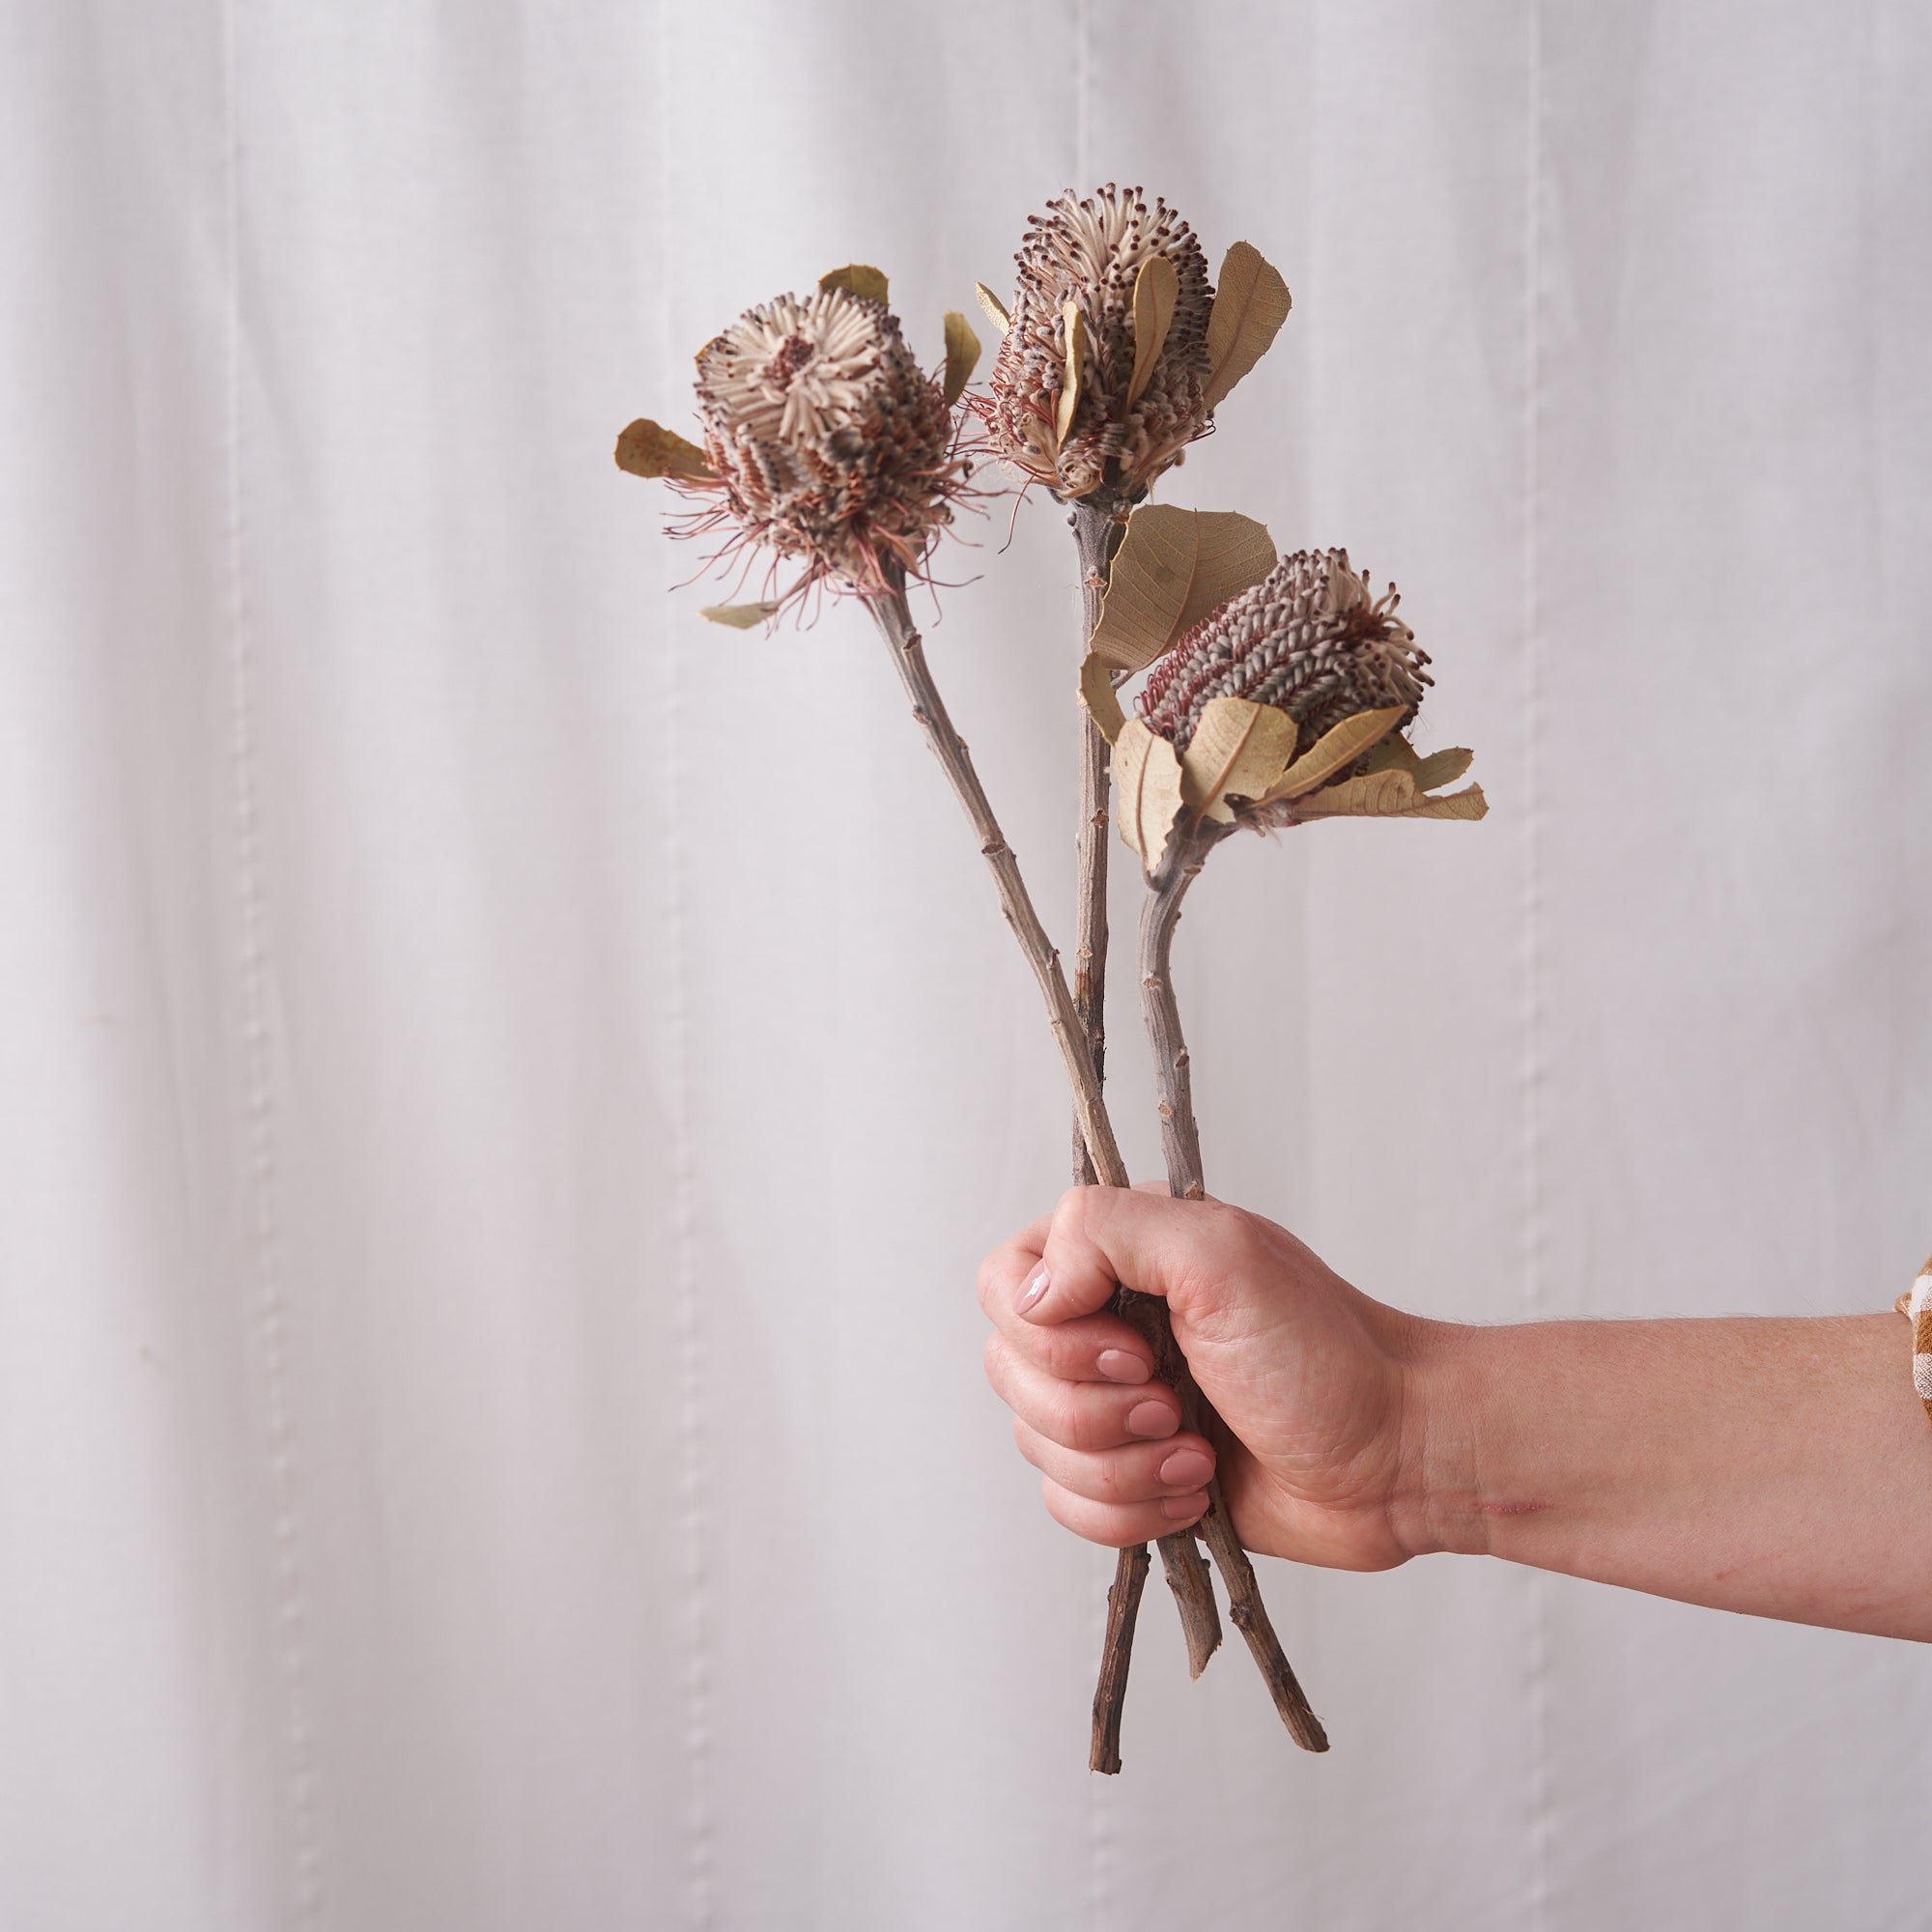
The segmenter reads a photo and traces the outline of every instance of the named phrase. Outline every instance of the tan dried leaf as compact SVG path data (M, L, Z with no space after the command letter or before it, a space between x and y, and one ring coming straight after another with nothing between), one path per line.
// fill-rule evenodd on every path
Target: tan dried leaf
M1473 761L1474 752L1465 748L1451 748L1436 752L1419 760L1412 775L1418 789L1426 793L1433 792L1463 776Z
M1487 803L1479 786L1472 785L1458 793L1427 798L1417 790L1413 778L1406 771L1392 768L1360 776L1296 800L1293 808L1296 819L1340 816L1394 817L1476 821L1487 814Z
M1145 871L1151 872L1158 866L1168 839L1183 809L1180 767L1170 743L1152 732L1141 719L1126 720L1116 741L1112 768L1119 794L1117 815L1122 837L1140 858Z
M781 607L774 602L755 603L699 608L698 615L711 622L736 629L750 629L773 616Z
M703 449L649 419L636 419L619 434L613 456L619 469L642 477L680 476L710 478L714 473Z
M1098 654L1090 651L1080 667L1080 693L1089 714L1110 744L1117 742L1125 719L1115 689L1114 675Z
M976 281L975 286L976 297L982 310L1003 338L1009 331L1010 318L1007 310L993 292L982 283Z
M1238 242L1230 247L1222 264L1207 333L1210 373L1204 400L1208 410L1217 406L1267 350L1291 310L1292 298L1284 278L1250 243Z
M850 264L828 271L819 278L818 286L822 292L839 288L886 306L889 301L889 279L883 271L869 265Z
M1069 298L1063 307L1065 341L1065 380L1060 394L1056 417L1056 442L1063 445L1071 428L1081 390L1087 353L1087 334L1081 312L1076 302Z
M1423 758L1417 754L1406 737L1399 733L1383 740L1370 756L1366 768L1371 773L1386 769L1399 769L1408 773L1420 792L1430 792L1463 776L1473 760L1473 752L1463 748L1445 749Z
M1293 800L1314 791L1335 773L1347 767L1390 731L1403 716L1402 706L1353 714L1329 729L1310 750L1287 768L1265 795L1265 803Z
M1134 511L1112 570L1102 614L1089 643L1112 668L1137 672L1164 652L1192 625L1227 600L1268 576L1278 557L1265 526L1237 513L1188 511L1166 505L1149 505Z
M1366 771L1372 773L1389 769L1399 769L1413 775L1419 766L1420 760L1405 735L1398 733L1384 738L1370 754L1366 762Z
M970 379L981 354L981 343L962 313L948 310L944 319L944 335L947 356L943 394L949 407L957 401Z
M1183 802L1197 819L1204 814L1223 823L1233 823L1234 813L1225 801L1228 796L1259 799L1267 794L1293 753L1298 729L1295 720L1284 710L1237 696L1221 696L1208 701L1180 759Z
M1179 293L1179 274L1172 261L1164 255L1151 255L1143 265L1136 278L1132 313L1134 357L1125 407L1132 408L1149 384L1171 324Z
M1459 792L1432 795L1407 815L1416 818L1469 822L1479 821L1487 815L1487 801L1480 784L1473 784Z

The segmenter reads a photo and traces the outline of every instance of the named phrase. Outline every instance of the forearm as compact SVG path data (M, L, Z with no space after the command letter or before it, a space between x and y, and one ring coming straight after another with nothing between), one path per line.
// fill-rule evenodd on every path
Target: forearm
M1486 1329L1416 1322L1406 1334L1405 1471L1398 1515L1407 1548L1480 1553L1715 1607L1908 1638L1932 1639L1932 1430L1911 1384L1906 1324L1889 1314L1842 1318L1563 1322Z

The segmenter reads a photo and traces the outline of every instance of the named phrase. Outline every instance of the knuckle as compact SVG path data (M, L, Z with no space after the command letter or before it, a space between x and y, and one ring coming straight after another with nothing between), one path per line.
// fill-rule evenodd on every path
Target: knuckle
M1080 1233L1086 1225L1091 1196L1098 1190L1088 1186L1076 1185L1064 1192L1057 1205L1052 1219L1053 1232L1063 1239Z
M1004 1394L1002 1378L1005 1366L1006 1345L1004 1336L996 1329L987 1336L982 1351L982 1361L986 1378L996 1392Z
M1064 1446L1075 1450L1084 1448L1093 1435L1078 1388L1061 1381L1055 1385L1052 1404L1050 1435Z
M1010 1269L1010 1249L1002 1247L987 1254L980 1264L976 1279L977 1297L981 1311L992 1320L996 1296L1000 1293Z

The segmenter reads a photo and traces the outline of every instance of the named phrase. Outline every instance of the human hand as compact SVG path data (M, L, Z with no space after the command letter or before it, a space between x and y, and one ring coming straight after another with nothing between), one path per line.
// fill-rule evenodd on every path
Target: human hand
M984 1354L989 1381L1011 1409L1020 1452L1042 1472L1044 1503L1060 1523L1111 1548L1158 1539L1197 1520L1206 1508L1205 1486L1215 1469L1237 1534L1249 1548L1308 1563L1360 1570L1393 1567L1420 1548L1406 1522L1410 1458L1404 1444L1406 1372L1423 1323L1361 1295L1286 1230L1236 1208L1148 1191L1088 1187L1069 1190L1053 1212L988 1255L980 1272L980 1304L996 1326ZM1215 1440L1180 1429L1180 1399L1152 1378L1152 1351L1133 1327L1108 1310L1117 1282L1166 1299L1175 1339L1226 1429Z

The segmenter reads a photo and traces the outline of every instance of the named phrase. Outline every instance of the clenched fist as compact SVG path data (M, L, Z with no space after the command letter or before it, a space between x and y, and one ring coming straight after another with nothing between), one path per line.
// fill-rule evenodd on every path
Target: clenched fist
M1010 1407L1020 1452L1042 1472L1045 1506L1065 1527L1113 1548L1156 1539L1198 1519L1206 1507L1205 1485L1216 1467L1236 1531L1249 1548L1307 1562L1361 1570L1390 1567L1415 1552L1404 1523L1406 1353L1425 1324L1362 1296L1284 1229L1231 1206L1092 1186L1067 1192L1054 1212L993 1252L980 1270L980 1301L995 1326L984 1355L989 1381ZM1154 1379L1150 1348L1129 1324L1106 1311L1118 1283L1165 1298L1176 1341L1228 1432L1216 1440L1181 1431L1179 1399Z

